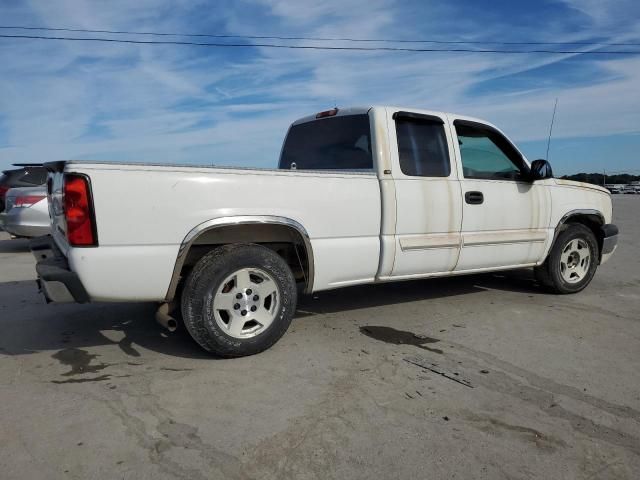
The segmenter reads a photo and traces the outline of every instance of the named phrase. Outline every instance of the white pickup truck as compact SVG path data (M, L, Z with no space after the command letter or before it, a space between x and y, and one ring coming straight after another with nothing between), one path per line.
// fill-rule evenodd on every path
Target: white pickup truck
M555 179L545 160L528 161L500 130L485 121L448 113L388 107L332 109L294 122L287 133L277 170L71 161L49 163L48 191L53 235L33 241L39 283L47 301L161 302L156 318L171 329L179 313L197 344L221 357L255 354L273 345L286 331L294 315L298 291L313 292L354 285L532 267L540 283L558 293L574 293L583 289L616 248L618 228L613 224L610 192L597 186Z

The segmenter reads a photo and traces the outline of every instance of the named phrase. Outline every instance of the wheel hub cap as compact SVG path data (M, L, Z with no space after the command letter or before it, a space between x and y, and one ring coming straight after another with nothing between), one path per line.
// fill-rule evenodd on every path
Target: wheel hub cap
M279 288L273 278L263 270L251 268L243 268L228 276L217 290L213 300L214 317L218 326L230 336L241 339L253 337L262 333L269 327L277 315L280 296Z
M578 283L588 274L591 263L591 250L588 243L582 239L573 239L568 242L563 249L560 258L560 273L564 280L569 283Z

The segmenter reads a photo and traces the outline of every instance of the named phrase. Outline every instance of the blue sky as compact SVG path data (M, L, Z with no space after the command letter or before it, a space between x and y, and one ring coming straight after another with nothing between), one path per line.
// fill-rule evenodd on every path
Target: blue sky
M346 52L268 49L257 47L244 49L87 43L0 39L0 169L11 163L74 159L265 166L275 166L287 125L296 118L334 106L387 104L457 112L487 119L505 130L531 159L545 157L548 130L555 98L560 98L550 157L557 174L603 170L640 172L640 55L507 55L448 53ZM427 1L361 0L241 0L237 1L149 0L96 2L87 0L4 0L0 5L0 24L118 30L261 35L498 41L640 42L640 2L628 0L542 0L531 2L496 0Z

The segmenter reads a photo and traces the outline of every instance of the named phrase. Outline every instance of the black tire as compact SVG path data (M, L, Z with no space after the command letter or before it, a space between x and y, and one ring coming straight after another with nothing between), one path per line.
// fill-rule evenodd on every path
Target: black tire
M260 245L250 244L224 245L213 250L200 259L189 274L184 287L181 300L184 325L194 340L207 351L222 357L238 357L256 354L269 348L281 338L289 327L295 313L297 298L296 282L290 268L281 257L271 250ZM222 282L235 272L244 268L264 270L273 280L279 289L279 300L272 323L263 332L248 338L236 338L228 334L218 323L214 315L213 298L222 286Z
M554 293L561 294L567 294L580 292L590 283L594 276L599 262L599 248L597 240L592 230L581 224L568 224L564 230L559 233L545 262L541 265L534 268L536 279L545 287ZM580 239L588 245L590 252L590 262L586 274L578 281L574 283L569 282L563 277L561 269L561 256L564 250L571 241L576 239Z

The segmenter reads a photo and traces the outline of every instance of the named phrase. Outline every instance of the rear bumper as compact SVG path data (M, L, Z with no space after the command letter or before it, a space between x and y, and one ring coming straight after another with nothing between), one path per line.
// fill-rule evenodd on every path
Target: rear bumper
M55 244L51 236L44 236L33 239L30 244L31 250L37 261L36 267L37 277L37 282L47 302L62 303L68 303L72 302L85 303L91 301L82 283L76 273L70 270L67 260Z

